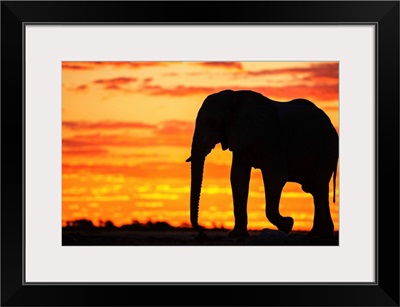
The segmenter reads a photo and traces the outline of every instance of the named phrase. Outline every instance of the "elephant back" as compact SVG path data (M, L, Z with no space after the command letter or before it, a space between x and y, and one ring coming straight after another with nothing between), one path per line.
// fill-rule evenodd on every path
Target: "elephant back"
M324 111L319 108L312 102L304 99L298 99L288 102L276 102L274 103L279 113L283 129L287 156L289 165L292 170L299 165L298 161L311 160L317 169L321 165L330 164L328 175L335 169L339 153L338 150L339 143L338 138L338 134L330 119Z

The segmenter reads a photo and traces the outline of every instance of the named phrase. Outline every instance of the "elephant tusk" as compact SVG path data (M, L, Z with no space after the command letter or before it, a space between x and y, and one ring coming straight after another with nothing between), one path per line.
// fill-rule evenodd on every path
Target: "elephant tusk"
M215 146L214 144L214 147L207 148L204 152L205 153L200 153L195 154L197 157L197 154L198 154L203 157L207 156L212 150ZM191 162L192 160L192 156L191 156L184 162Z

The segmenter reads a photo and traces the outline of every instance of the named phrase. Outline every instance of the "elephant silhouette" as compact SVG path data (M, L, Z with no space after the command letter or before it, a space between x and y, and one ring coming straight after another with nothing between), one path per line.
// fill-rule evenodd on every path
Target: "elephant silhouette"
M327 115L313 103L305 99L297 99L286 102L274 101L256 92L248 90L226 90L207 96L197 114L191 149L191 155L185 162L191 162L190 218L193 229L201 233L205 230L198 223L199 205L205 158L217 144L221 143L222 149L232 151L232 161L230 177L234 211L234 227L228 234L232 237L248 237L247 226L248 222L247 211L247 203L251 171L252 167L261 170L264 186L266 205L265 210L267 219L280 230L289 234L293 227L294 221L292 217L284 217L278 212L282 189L287 182L295 182L300 184L303 191L313 194L314 214L313 225L308 235L331 239L334 234L334 226L331 216L329 202L329 184L333 173L334 191L339 153L339 136ZM332 200L335 202L335 192Z

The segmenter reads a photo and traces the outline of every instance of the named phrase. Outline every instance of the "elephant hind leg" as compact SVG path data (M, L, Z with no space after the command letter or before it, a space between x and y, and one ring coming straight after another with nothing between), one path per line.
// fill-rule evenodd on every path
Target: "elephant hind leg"
M313 196L314 202L314 219L313 226L309 234L311 236L316 236L322 238L332 238L334 235L334 225L331 216L329 204L329 182L312 187L310 192Z
M294 222L293 217L284 217L280 214L279 210L279 206L282 190L286 182L283 178L280 181L278 175L276 176L269 174L268 176L263 173L263 177L265 189L266 207L266 216L270 222L276 226L279 230L289 234L293 228Z

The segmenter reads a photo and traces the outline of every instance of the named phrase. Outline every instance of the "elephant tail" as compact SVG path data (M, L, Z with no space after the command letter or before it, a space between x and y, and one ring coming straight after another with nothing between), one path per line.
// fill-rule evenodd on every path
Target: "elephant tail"
M333 203L335 203L336 187L336 182L337 168L337 164L335 170L334 168L333 177Z

